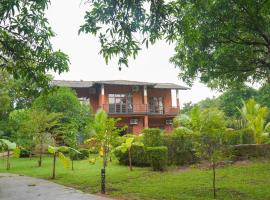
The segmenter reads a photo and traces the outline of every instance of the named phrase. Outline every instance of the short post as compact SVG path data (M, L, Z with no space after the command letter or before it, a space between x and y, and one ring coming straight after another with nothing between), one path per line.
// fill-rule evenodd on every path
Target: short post
M106 179L105 174L105 168L102 168L101 171L101 193L104 194L105 194L106 191L105 186L105 177Z

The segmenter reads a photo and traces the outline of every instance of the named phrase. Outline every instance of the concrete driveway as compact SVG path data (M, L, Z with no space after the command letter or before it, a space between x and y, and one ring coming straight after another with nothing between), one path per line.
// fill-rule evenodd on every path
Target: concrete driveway
M89 194L86 194L77 190L70 188L48 181L40 179L29 177L5 173L0 173L0 200L111 200L107 198Z

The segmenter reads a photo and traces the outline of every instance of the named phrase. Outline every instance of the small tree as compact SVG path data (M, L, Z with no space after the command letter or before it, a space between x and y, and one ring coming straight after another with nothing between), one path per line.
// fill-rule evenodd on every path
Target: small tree
M70 160L63 154L64 152L73 151L77 153L81 153L80 152L72 148L66 146L62 146L58 147L49 146L48 148L48 152L52 154L53 154L53 166L52 175L52 179L55 179L56 171L56 158L58 157L62 162L64 166L68 168L70 165Z
M32 110L29 114L29 120L25 121L23 125L23 129L30 134L34 142L39 145L39 157L38 166L41 167L42 163L42 157L45 143L52 143L53 139L57 138L57 131L61 129L61 125L59 122L60 118L61 120L62 114L60 113L48 113L45 111L40 111Z
M117 125L118 119L110 118L109 118L104 110L100 109L100 111L99 109L95 115L95 117L93 122L91 125L94 136L96 139L98 148L100 149L100 154L102 155L103 159L103 167L101 170L101 192L104 194L106 191L106 186L105 188L106 182L106 176L105 178L107 162L109 156L111 152L112 146L122 129L117 128L116 123Z
M3 149L7 151L7 162L6 169L9 170L10 168L10 152L11 150L15 150L16 148L16 143L13 143L8 140L4 139L0 139L0 145L1 149Z
M195 130L200 130L200 132L194 132L198 134L198 142L196 145L197 154L203 159L204 159L210 162L212 167L213 175L213 194L215 199L216 197L216 169L217 163L225 158L226 154L226 147L227 146L223 145L223 141L222 141L225 129L225 121L223 112L220 111L216 109L207 109L205 110L199 114L199 118L195 118L204 123L198 123L196 124L200 126L196 126Z
M125 140L121 145L116 148L117 149L119 149L124 153L128 151L129 163L129 168L131 172L133 170L132 165L132 145L143 146L144 146L142 142L140 142L136 141L133 135L128 135L130 136L123 136L123 137Z

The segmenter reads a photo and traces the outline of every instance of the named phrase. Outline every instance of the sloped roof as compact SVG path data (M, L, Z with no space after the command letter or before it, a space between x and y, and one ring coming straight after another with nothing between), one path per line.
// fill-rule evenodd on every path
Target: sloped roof
M79 81L59 80L53 80L52 83L52 85L60 86L64 87L79 88L88 88L93 86L97 84L119 85L123 85L140 86L145 86L143 85L149 86L154 88L167 89L172 89L187 90L190 88L172 83L158 83L142 82L138 81L120 80L115 80L95 81Z
M190 88L183 86L172 83L156 83L154 87L154 88L158 88L171 89L175 89L186 90L190 89Z
M140 85L138 86L143 85L141 86L146 85L152 86L156 85L154 83L144 82L135 81L123 80L107 80L103 81L95 81L95 83L100 84L118 85Z
M86 88L91 87L93 86L93 82L91 81L77 81L61 80L53 80L51 84L57 86L64 87L79 88Z

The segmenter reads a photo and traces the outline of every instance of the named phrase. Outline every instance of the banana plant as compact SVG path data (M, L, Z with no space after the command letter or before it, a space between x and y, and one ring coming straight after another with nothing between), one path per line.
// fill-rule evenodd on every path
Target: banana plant
M4 139L0 139L0 147L5 150L7 151L7 164L6 169L9 170L10 168L10 151L15 150L17 146L16 143L13 143L8 140Z
M136 141L135 142L135 138L132 136L127 136L129 137L125 137L125 141L119 146L115 149L117 150L121 150L121 152L126 153L124 152L128 152L129 162L129 168L131 172L133 170L132 165L132 146L135 145L139 146L143 146L143 143Z
M76 152L77 153L81 153L75 149L71 148L72 147L63 146L57 147L49 146L48 148L48 152L52 154L53 154L53 164L52 179L55 179L56 165L56 158L58 157L64 166L64 167L69 168L70 166L70 159L65 156L64 153L69 151L71 150Z

